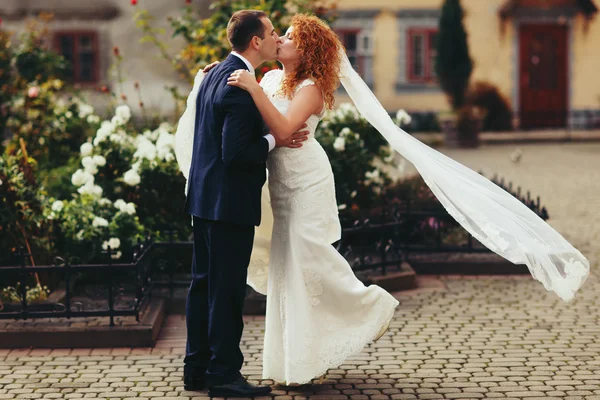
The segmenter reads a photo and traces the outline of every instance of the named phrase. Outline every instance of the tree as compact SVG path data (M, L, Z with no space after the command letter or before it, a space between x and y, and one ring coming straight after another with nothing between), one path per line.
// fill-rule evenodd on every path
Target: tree
M335 0L262 0L258 2L254 0L212 0L210 6L210 15L202 15L187 1L179 17L169 18L174 38L180 37L184 39L185 46L174 55L169 47L161 38L165 31L154 27L155 18L146 10L141 10L137 12L134 18L138 27L145 33L142 42L149 42L154 44L162 57L170 62L181 78L192 84L198 69L214 61L220 61L227 57L231 49L227 40L226 31L227 24L232 14L238 10L249 9L261 10L267 13L277 31L282 35L291 20L291 16L297 13L311 13L330 23L334 18ZM275 63L270 63L257 70L257 78L260 79L265 72L275 67ZM186 99L178 92L176 87L169 88L175 99L181 102Z
M443 5L440 19L437 46L436 72L440 85L443 90L449 97L453 109L457 110L465 104L466 91L468 87L471 73L473 68L473 64L468 51L467 35L463 23L464 13L459 0L445 0Z

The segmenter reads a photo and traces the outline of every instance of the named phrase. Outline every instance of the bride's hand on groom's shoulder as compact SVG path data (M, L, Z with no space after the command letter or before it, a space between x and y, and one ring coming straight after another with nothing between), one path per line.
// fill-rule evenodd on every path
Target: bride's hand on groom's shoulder
M289 137L283 140L278 139L275 135L276 143L276 147L281 147L298 148L302 147L302 143L308 139L309 131L304 129L308 126L304 123L296 132Z
M219 64L221 62L219 61L215 61L212 63L207 65L203 68L202 72L206 74L207 73L213 68Z
M256 79L255 75L251 74L248 70L242 69L234 71L228 78L227 84L231 86L235 86L247 91L251 92L255 89L263 91L262 90Z

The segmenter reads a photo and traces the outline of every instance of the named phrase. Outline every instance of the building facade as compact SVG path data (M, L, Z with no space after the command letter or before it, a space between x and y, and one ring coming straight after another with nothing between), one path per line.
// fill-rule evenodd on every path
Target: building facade
M600 23L596 17L597 8L592 0L462 0L470 54L474 65L471 82L484 81L495 85L508 100L515 116L513 124L520 129L561 127L584 128L599 121L600 113L600 81L596 79L594 71L600 66ZM354 28L356 47L365 78L387 110L403 108L414 113L429 111L433 113L449 109L449 103L437 84L435 76L436 38L442 0L386 0L365 2L361 0L342 0L339 5L340 16L333 26L345 33Z
M600 67L600 25L594 0L462 0L469 47L474 66L471 82L484 81L495 85L508 100L515 115L514 125L519 128L587 127L600 119L600 82L593 71ZM106 83L114 85L114 77L108 73L114 47L118 46L124 58L125 93L135 97L133 82L140 81L146 107L154 111L169 112L175 108L165 87L176 86L183 92L190 88L175 73L167 61L160 59L152 45L139 43L142 33L132 21L134 13L140 8L148 9L157 19L157 26L168 29L167 16L176 16L184 2L157 0L139 0L137 7L124 0L96 0L89 2L74 0L3 0L0 9L4 29L19 31L24 29L26 19L42 11L54 12L55 18L50 26L53 46L73 61L73 77L84 88ZM401 108L413 113L434 113L450 109L448 101L436 82L435 72L436 40L442 0L338 0L338 17L333 26L347 49L350 59L386 109L392 112ZM193 0L194 5L208 13L208 0ZM349 100L341 90L338 95L338 102ZM174 49L182 44L169 39ZM95 94L89 91L93 103Z

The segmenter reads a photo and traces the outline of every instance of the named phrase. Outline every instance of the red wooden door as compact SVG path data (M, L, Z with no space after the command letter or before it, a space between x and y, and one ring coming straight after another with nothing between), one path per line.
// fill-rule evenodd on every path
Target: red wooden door
M520 108L521 128L526 129L541 128L564 127L566 123L567 113L567 27L551 24L528 24L520 26Z

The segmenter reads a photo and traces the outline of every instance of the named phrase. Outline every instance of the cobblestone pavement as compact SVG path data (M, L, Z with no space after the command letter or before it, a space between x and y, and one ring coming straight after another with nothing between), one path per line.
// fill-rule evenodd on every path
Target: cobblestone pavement
M293 389L276 387L270 399L391 399L474 399L489 398L600 399L600 283L595 274L590 277L573 302L564 303L531 278L521 276L487 277L444 276L419 278L420 289L395 294L400 302L390 330L384 337L336 369L330 370L324 382ZM182 357L185 341L185 322L183 316L170 316L155 348L0 350L0 399L140 398L207 400L206 393L182 391ZM476 169L497 173L541 196L551 215L551 223L591 259L593 268L597 268L600 254L600 217L597 197L600 191L600 144L523 146L523 160L518 164L510 163L508 155L516 146L485 147L475 152L458 150L445 151L452 157ZM248 317L242 345L247 359L243 371L253 381L260 380L264 320Z

